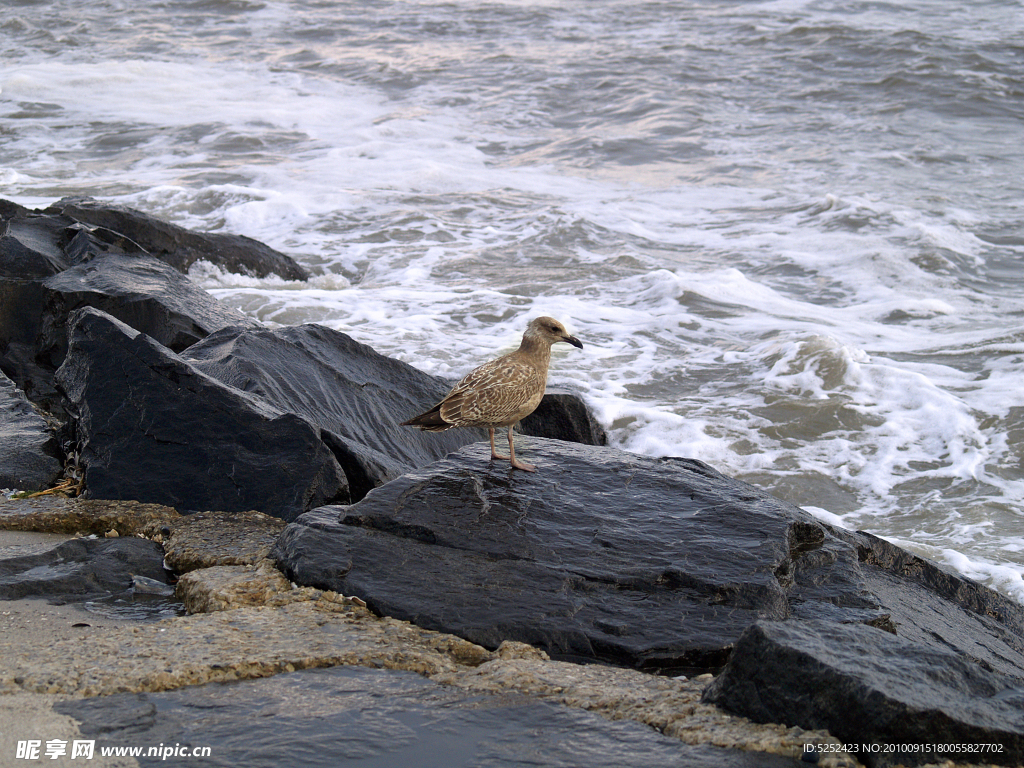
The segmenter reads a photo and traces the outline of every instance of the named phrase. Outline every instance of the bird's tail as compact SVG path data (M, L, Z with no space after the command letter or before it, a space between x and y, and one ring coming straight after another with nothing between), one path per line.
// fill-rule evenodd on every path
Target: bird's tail
M440 414L440 404L430 410L401 423L401 425L415 426L424 431L438 432L446 430L452 427L453 425L443 420Z

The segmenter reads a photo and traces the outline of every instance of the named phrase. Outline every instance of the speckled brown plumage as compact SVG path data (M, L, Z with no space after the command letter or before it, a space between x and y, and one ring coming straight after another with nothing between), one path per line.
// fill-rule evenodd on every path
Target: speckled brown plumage
M508 459L512 467L535 472L535 467L515 459L512 430L514 425L534 411L544 396L552 345L562 341L582 349L582 343L568 333L561 323L549 317L540 317L529 322L519 349L481 365L462 378L442 401L426 412L402 423L428 431L442 431L455 427L484 427L489 430L492 459ZM498 427L507 427L510 456L502 456L495 451L494 430Z

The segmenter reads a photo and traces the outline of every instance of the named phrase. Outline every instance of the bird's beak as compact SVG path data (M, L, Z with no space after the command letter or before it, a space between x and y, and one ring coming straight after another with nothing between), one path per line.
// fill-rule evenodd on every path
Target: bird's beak
M582 350L583 344L577 337L567 335L562 340Z

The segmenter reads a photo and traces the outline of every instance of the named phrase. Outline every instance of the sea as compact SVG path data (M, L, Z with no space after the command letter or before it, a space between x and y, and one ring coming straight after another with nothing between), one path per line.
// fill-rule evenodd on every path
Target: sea
M4 0L0 22L0 196L34 208L82 195L144 211L192 229L248 235L294 257L314 274L305 282L243 277L197 263L189 274L220 300L271 326L320 322L435 375L453 378L515 345L530 317L554 315L584 342L583 350L557 347L549 384L579 391L619 449L649 456L690 456L796 504L828 523L871 532L1024 603L1024 4L1017 0L767 0L89 0Z

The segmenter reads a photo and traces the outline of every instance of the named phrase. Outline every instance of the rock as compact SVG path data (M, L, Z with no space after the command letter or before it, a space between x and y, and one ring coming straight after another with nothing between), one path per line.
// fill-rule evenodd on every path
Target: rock
M0 371L0 487L28 491L35 491L51 487L63 474L63 462L57 442L45 419L40 415L16 387L13 382Z
M758 722L781 722L806 728L823 728L857 749L855 756L872 768L896 765L917 765L967 756L951 750L957 745L994 745L990 750L969 755L999 765L1021 765L1024 757L1024 682L991 671L958 653L908 640L876 628L818 620L814 621L756 622L744 632L723 672L708 688L703 699ZM919 751L922 746L950 748L949 752Z
M79 228L74 228L71 220L44 216L13 204L0 210L0 266L4 277L19 279L46 278L66 269L74 263L74 258L67 253L68 246L80 235L86 234Z
M259 511L289 520L306 510L331 501L348 498L344 473L314 427L292 414L282 412L255 398L206 376L170 350L101 311L86 307L72 314L67 358L55 376L72 420L70 437L77 445L88 497L135 500L166 505L181 510Z
M775 575L790 559L789 529L810 516L694 461L648 458L609 449L522 438L522 453L539 466L537 475L514 474L490 461L475 447L468 447L438 463L380 487L352 507L319 509L286 528L273 554L292 581L363 598L373 610L495 648L506 638L536 645L555 658L605 661L632 666L714 668L724 663L732 643L749 623L762 616L786 617L786 591Z
M135 740L143 743L210 747L210 755L201 759L205 766L236 766L241 755L258 755L262 765L292 765L300 755L302 765L315 768L360 763L410 767L428 765L463 766L489 765L555 768L645 766L672 768L780 768L793 765L792 758L681 743L637 722L610 721L582 710L521 698L468 692L438 684L409 672L348 667L281 674L269 680L246 680L228 685L214 684L166 693L121 694L55 704L55 710L78 720L84 738L97 740L97 750ZM272 715L277 728L253 728L253 724Z
M43 284L53 294L47 296L48 302L60 304L50 309L54 314L53 325L79 307L90 306L104 311L175 351L182 351L215 330L228 326L257 327L257 323L236 310L226 307L193 283L184 275L151 256L110 253L95 257L86 263L79 264L47 279Z
M600 446L607 445L607 435L583 401L577 394L565 390L549 389L537 409L520 423L520 432L525 435Z
M4 529L0 531L0 560L46 552L74 537L66 534L54 533L47 533Z
M276 329L224 329L190 348L183 357L199 371L260 399L275 409L295 414L320 429L322 439L330 446L346 474L352 499L362 498L369 490L414 468L431 463L466 444L487 438L485 430L451 430L438 434L421 433L398 424L426 402L437 402L448 390L446 383L394 358L386 357L342 333L317 325L312 324Z
M799 509L693 460L645 457L616 450L525 437L520 450L540 468L536 475L509 472L472 446L376 489L355 505L314 510L286 528L272 553L292 582L360 597L376 612L460 636L493 650L504 640L527 642L560 659L603 661L632 667L714 671L726 662L738 637L755 621L813 618L883 627L933 647L951 649L1003 673L1024 676L1024 609L979 585L951 575L943 587L937 568L908 556L893 563L909 564L930 578L907 578L887 568L885 558L864 553L891 551L864 534L836 533Z
M68 314L82 306L97 307L178 352L219 328L230 325L250 327L258 324L237 311L227 308L171 266L147 253L135 242L111 230L86 227L66 217L27 213L0 222L0 365L34 402L50 412L60 412L60 404L52 385L52 374L65 358Z
M128 537L112 539L75 539L65 542L46 552L0 560L0 598L9 600L39 595L57 601L73 601L126 592L133 588L133 576L138 575L166 583L167 579L163 566L163 554L159 545L146 539Z
M501 643L495 652L498 658L506 660L519 659L526 659L540 661L549 661L550 657L544 652L527 644L514 641L510 641L506 640Z
M95 697L120 692L157 691L215 681L228 681L273 675L298 669L348 664L410 670L424 675L456 670L463 661L448 652L450 639L467 646L466 641L440 636L392 619L380 619L344 600L311 590L292 590L298 599L276 607L254 606L178 617L91 633L91 642L85 646L74 636L41 648L24 642L24 636L0 634L0 694L25 691ZM477 651L489 658L484 648Z
M244 236L227 233L200 233L171 224L134 209L106 204L88 197L67 197L48 207L43 214L58 215L83 224L113 232L136 243L144 250L183 273L196 261L210 262L230 272L264 278L274 275L287 280L307 280L310 274L294 260L256 240Z
M853 532L821 525L832 536L853 550L839 549L847 563L856 558L857 570L862 580L860 585L884 611L881 620L863 622L928 647L955 651L991 670L1015 678L1024 679L1024 606L972 580L947 571L884 540L865 532ZM818 593L826 603L818 608L795 601L794 617L814 619L829 616L824 609L833 600L826 589ZM817 577L815 569L808 567L803 581L813 584Z

